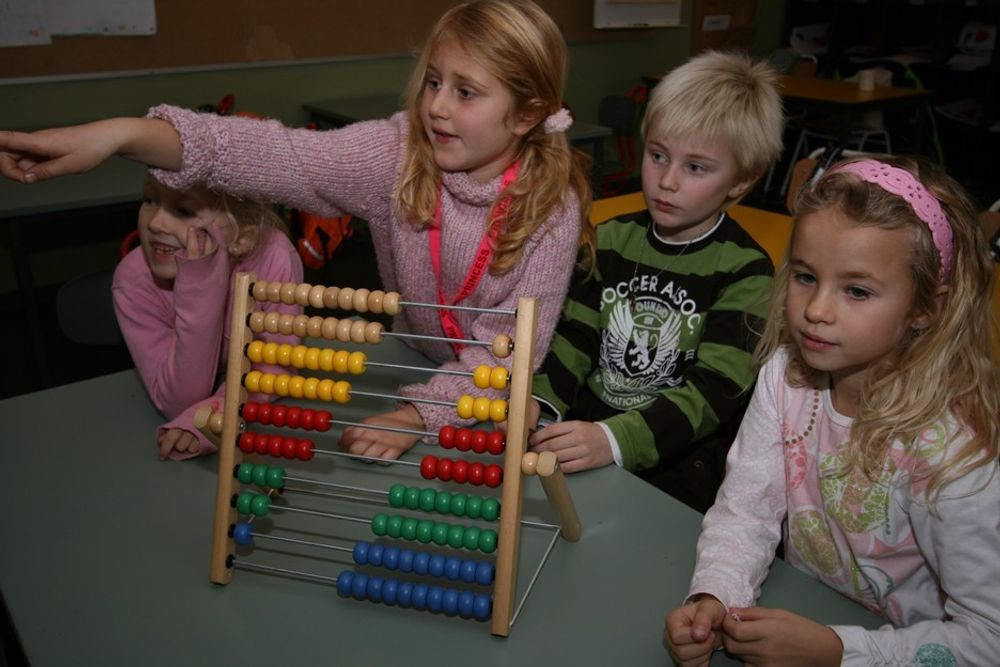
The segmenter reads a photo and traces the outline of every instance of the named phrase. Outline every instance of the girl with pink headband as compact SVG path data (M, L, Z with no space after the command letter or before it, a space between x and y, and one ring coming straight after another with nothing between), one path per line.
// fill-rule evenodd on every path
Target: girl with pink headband
M799 196L789 254L776 279L768 321L756 356L761 368L753 397L727 462L727 475L713 507L706 514L688 599L667 616L664 639L679 665L707 665L713 650L723 648L746 664L873 665L993 665L1000 654L1000 471L998 467L1000 376L991 323L992 264L975 209L959 185L933 165L905 157L883 157L840 163ZM753 606L780 540L788 562L861 604L886 621L882 627L826 626L788 611Z

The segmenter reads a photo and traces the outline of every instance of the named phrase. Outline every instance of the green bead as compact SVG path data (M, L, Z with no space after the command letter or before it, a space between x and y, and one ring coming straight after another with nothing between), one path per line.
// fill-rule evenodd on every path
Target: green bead
M282 488L284 485L285 471L282 467L269 467L267 474L266 485L271 488L278 489Z
M385 514L377 514L373 516L371 525L373 533L378 536L384 536L386 533L386 528L389 517Z
M479 548L479 541L480 533L482 532L480 528L476 526L468 526L464 533L462 546L469 550L475 550Z
M249 484L252 480L252 475L254 467L254 464L248 463L243 463L238 468L236 475L237 479L243 484Z
M421 489L418 487L407 487L406 489L404 501L405 506L409 509L414 510L418 508L421 493Z
M442 514L448 514L450 509L451 499L451 494L445 490L437 493L435 500L435 512Z
M248 492L244 492L239 494L236 505L237 513L245 515L251 513L251 504L255 494Z
M266 486L268 466L264 465L256 465L253 470L252 477L254 484L260 487Z
M421 490L419 502L419 508L425 512L431 512L434 510L437 493L433 488L426 488Z
M451 505L450 510L451 514L460 517L465 516L465 510L468 497L466 494L460 493L454 493L451 498Z
M388 493L388 501L390 505L395 508L403 507L404 499L406 492L406 487L402 484L394 484L390 489Z
M432 531L432 541L439 546L447 545L449 529L449 525L445 523L434 523Z
M496 521L499 515L500 509L500 505L499 501L493 498L487 498L483 500L481 512L482 519L488 521Z
M251 512L258 517L265 517L268 513L270 503L270 499L265 495L259 494L254 497L251 503Z
M403 520L401 531L401 537L406 540L411 541L415 540L417 531L418 523L419 523L417 519L410 517L408 517Z
M470 496L466 504L465 511L466 516L473 519L481 519L482 497L476 496Z
M457 549L462 547L465 529L462 525L452 525L449 529L447 537L448 546Z
M497 544L497 534L495 530L485 529L480 533L479 540L479 549L485 553L491 553L495 551Z
M400 537L402 529L403 516L394 515L388 518L386 529L386 534L390 537L397 539Z
M418 541L425 544L429 543L432 538L434 523L430 520L419 520L418 523L416 536Z

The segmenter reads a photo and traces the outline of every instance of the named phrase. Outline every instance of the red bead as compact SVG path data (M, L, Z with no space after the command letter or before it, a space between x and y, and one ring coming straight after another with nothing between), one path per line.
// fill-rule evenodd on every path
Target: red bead
M239 449L245 453L252 453L254 450L255 435L249 432L245 432L240 435L239 442Z
M446 448L452 448L454 445L455 428L450 425L445 425L440 430L438 436L438 440L441 447Z
M283 439L281 436L273 435L268 437L268 454L273 457L279 457L282 455L283 447Z
M472 441L472 433L471 429L465 428L457 429L455 436L455 447L460 451L468 451Z
M258 454L263 455L267 454L270 438L265 434L257 434L255 438L254 451Z
M296 456L298 440L288 437L290 438L284 438L282 442L282 456L287 459L294 459Z
M471 462L468 467L468 482L473 485L479 486L483 483L485 471L485 465L479 462Z
M437 464L437 457L428 455L421 460L420 469L420 473L423 478L429 480L436 478Z
M289 428L300 428L302 408L291 406L287 409L286 422Z
M271 424L271 415L272 405L269 403L260 403L258 411L258 419L259 423L267 425Z
M477 453L485 453L487 446L487 438L488 432L483 430L477 430L472 433L471 449Z
M465 484L468 480L468 473L469 465L467 461L463 460L458 460L454 462L452 469L452 478L455 483Z
M487 451L492 454L497 455L502 454L505 450L505 433L502 431L490 431L487 440Z
M484 481L486 485L491 488L499 487L502 481L503 470L498 464L491 464L486 467L484 475Z
M271 410L271 422L274 426L281 427L286 426L287 420L287 407L283 405L274 405Z
M452 477L453 462L451 459L441 458L437 464L437 478L442 481L451 481Z
M313 458L313 449L314 445L312 441L307 439L298 440L296 456L299 460L308 461Z
M325 432L329 430L330 426L330 422L332 415L329 411L323 410L317 410L315 413L315 429L319 432Z
M311 430L315 429L315 418L316 414L314 410L307 408L301 409L300 424L301 428L307 430Z
M248 402L242 406L241 415L244 420L248 422L256 422L258 414L258 404L255 402Z

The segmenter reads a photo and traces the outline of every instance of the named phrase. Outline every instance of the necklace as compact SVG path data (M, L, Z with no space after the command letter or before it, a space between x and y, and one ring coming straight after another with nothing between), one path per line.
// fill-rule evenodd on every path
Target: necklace
M634 309L637 296L638 286L638 282L637 278L638 268L642 262L646 247L651 244L647 242L640 251L640 257L636 262L633 271L633 276L630 285L628 300L629 304L629 312L634 314ZM670 263L660 269L652 279L651 282L657 282L660 276L674 265L696 239L697 237L686 242L680 252L671 259Z

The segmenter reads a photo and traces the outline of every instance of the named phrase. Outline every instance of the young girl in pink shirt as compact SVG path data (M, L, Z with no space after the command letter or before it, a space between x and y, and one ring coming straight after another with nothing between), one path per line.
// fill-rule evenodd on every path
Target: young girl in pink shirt
M664 639L679 665L708 665L713 650L722 647L748 665L992 665L1000 654L1000 476L998 472L1000 381L990 309L993 265L974 208L959 185L931 164L898 157L879 157L840 163L799 197L789 255L777 279L767 327L757 354L762 367L752 400L729 456L725 481L703 524L695 570L686 604L667 615ZM788 561L889 621L876 631L853 626L825 626L787 611L753 606L780 538Z
M449 9L432 29L406 90L406 110L384 120L364 122L329 132L290 129L277 122L196 113L172 107L155 107L145 119L112 119L83 126L30 134L0 133L0 173L25 182L90 169L114 153L160 168L153 173L166 184L180 189L200 182L218 190L265 199L326 216L347 213L369 221L384 289L402 292L407 301L513 311L521 296L537 297L539 304L535 366L544 358L554 332L581 241L590 246L593 232L584 215L591 196L584 162L572 151L565 133L572 121L562 102L566 60L566 44L553 20L531 0L480 0ZM407 308L392 321L396 332L492 342L499 334L513 335L513 318L493 312ZM476 366L501 364L485 346L422 340L412 344L445 370L472 371ZM416 435L354 427L346 430L340 444L354 454L396 458L416 441ZM454 408L416 401L366 422L433 432L456 419ZM482 395L468 376L438 374L423 383L399 388L402 396L452 402L462 394Z
M296 283L302 281L303 271L299 256L287 237L282 220L267 205L250 199L241 200L200 187L174 191L150 176L146 180L138 219L139 245L117 265L111 291L118 322L138 372L156 408L170 420L158 429L157 444L160 458L182 459L216 451L214 445L193 424L195 411L206 403L221 406L225 388L216 375L224 368L230 334L227 313L232 300L232 275L240 270L269 276L271 280ZM296 314L302 310L298 307L267 303L261 308ZM296 338L264 333L262 338L295 344ZM254 400L269 400L263 395Z

